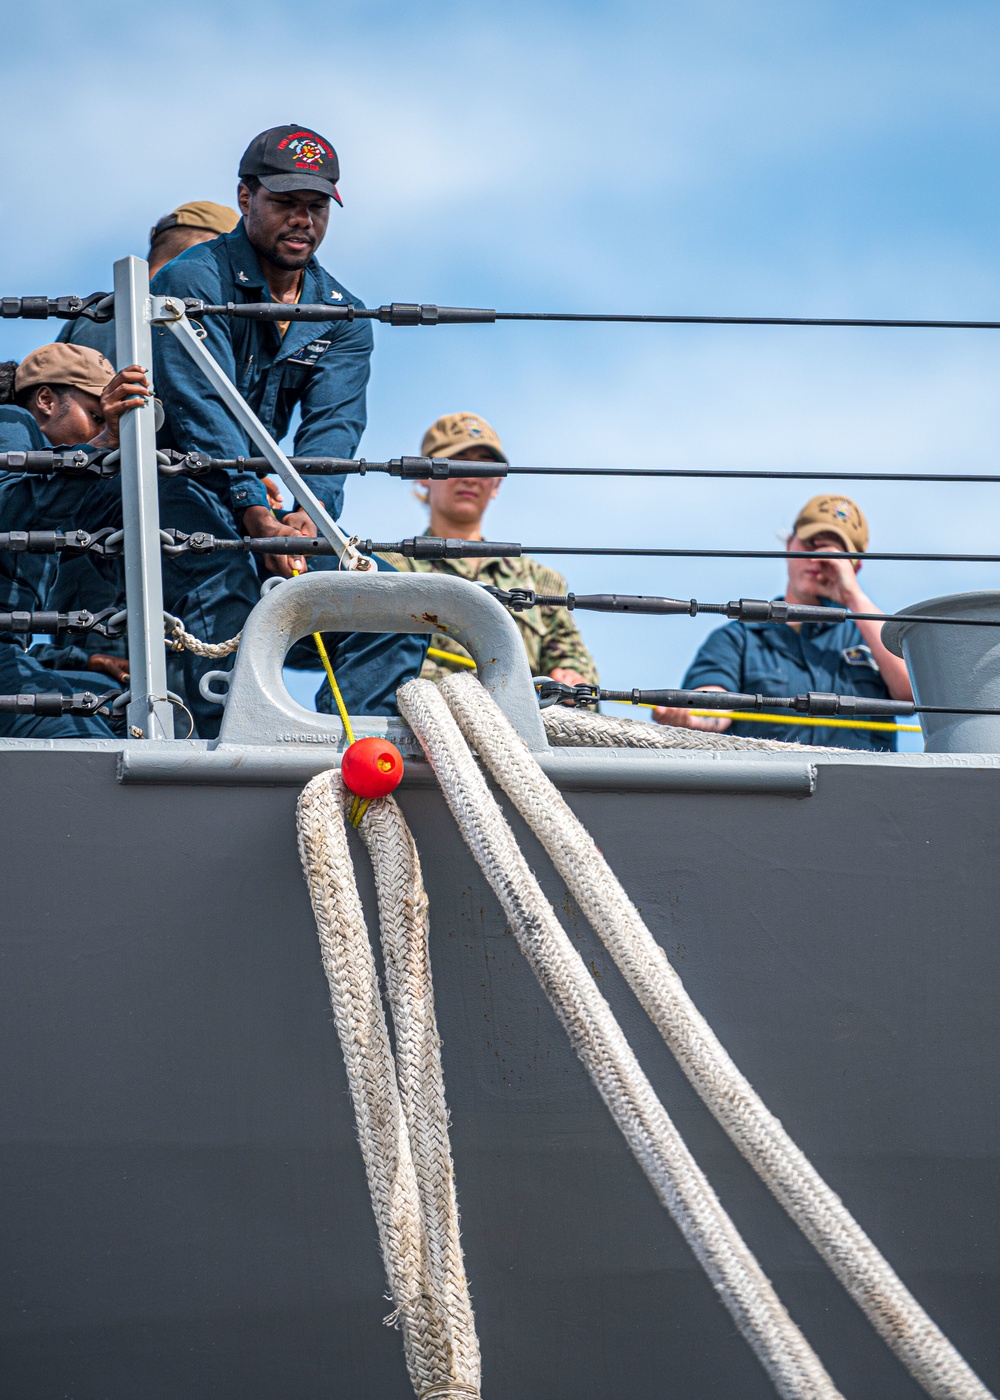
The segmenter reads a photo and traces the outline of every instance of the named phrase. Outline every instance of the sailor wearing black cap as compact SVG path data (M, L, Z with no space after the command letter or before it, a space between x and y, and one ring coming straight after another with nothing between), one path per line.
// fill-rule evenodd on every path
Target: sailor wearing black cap
M331 144L311 129L291 124L264 131L251 142L240 163L238 197L242 220L233 232L191 249L165 266L153 281L154 294L198 298L210 304L269 301L364 305L317 262L315 254L326 232L331 200L342 203L338 190L339 160ZM368 321L265 322L215 317L205 320L205 345L267 428L279 441L287 434L296 405L302 413L294 444L296 455L353 457L366 423L365 397L373 341ZM155 383L165 411L167 444L227 459L250 455L252 446L176 339L162 328L154 336ZM332 657L347 704L369 713L393 713L395 686L420 670L427 642L414 637L375 639L368 637L338 636ZM252 472L219 472L209 483L230 506L241 534L259 537L317 534L305 511L294 509L279 521L269 507L265 487ZM342 508L344 476L311 477L311 485L335 519ZM304 559L268 556L267 568L284 576L304 567Z

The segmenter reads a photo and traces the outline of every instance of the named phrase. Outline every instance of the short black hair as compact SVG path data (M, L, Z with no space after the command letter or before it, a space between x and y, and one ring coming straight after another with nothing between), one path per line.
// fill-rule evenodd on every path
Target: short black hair
M240 176L241 183L245 185L252 194L256 193L261 187L261 178L255 175L249 174Z
M14 386L16 371L18 367L18 361L12 361L0 362L0 404L9 404L14 402Z
M41 383L32 385L14 393L14 401L18 406L27 408L34 395L43 388L48 388L60 401L73 392L74 386L63 383Z

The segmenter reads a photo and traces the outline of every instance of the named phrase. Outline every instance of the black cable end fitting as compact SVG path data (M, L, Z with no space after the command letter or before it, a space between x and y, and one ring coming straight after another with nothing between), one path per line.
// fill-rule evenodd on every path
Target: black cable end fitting
M362 552L397 553L409 558L429 560L448 558L503 558L520 557L522 549L520 544L508 542L472 541L421 536L390 543L361 542Z
M70 320L83 318L98 322L109 321L113 316L113 297L106 293L96 292L84 298L73 295L54 298L36 296L0 298L0 319L47 319L51 317Z
M496 310L480 308L442 307L431 304L392 303L378 307L376 314L380 322L397 326L486 323L496 322Z
M389 475L410 480L443 480L464 477L474 478L483 477L504 477L508 475L508 464L498 462L453 461L445 458L413 457L402 457L390 460L387 464ZM359 465L361 475L373 465L362 461Z
M908 701L858 696L841 696L829 693L811 692L794 696L791 707L795 712L822 717L859 716L907 716L915 713L914 702Z
M819 623L823 624L844 621L848 615L848 609L831 606L816 606L787 603L783 600L761 600L741 598L730 602L721 609L731 619L743 622ZM708 610L708 605L703 605L704 610Z
M70 695L43 692L33 693L0 694L0 713L31 714L46 716L59 716L65 714L91 716L98 712L107 698L88 691Z

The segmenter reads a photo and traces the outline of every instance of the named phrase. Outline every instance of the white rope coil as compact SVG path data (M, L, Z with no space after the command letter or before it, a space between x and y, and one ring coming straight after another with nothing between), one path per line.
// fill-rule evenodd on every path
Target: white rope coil
M840 1393L783 1307L768 1279L730 1220L649 1083L623 1033L532 874L437 685L416 679L400 688L397 701L433 767L462 834L502 904L519 943L595 1085L663 1204L667 1207L742 1332L768 1372L779 1394L789 1400L834 1400Z
M314 777L301 794L298 806L299 850L313 905L338 1036L341 1042L391 1296L403 1335L410 1378L418 1397L456 1395L478 1400L480 1379L479 1350L462 1256L427 939L427 905L417 853L403 816L391 797L372 803L360 831L372 858L378 897L388 996L397 1041L394 1061L378 985L378 979L347 841L344 806L350 800L336 771Z
M657 724L555 705L547 707L541 712L549 743L554 746L581 746L663 748L693 750L737 750L830 752L818 746L767 739L758 739Z
M935 1400L989 1400L990 1392L906 1288L898 1276L740 1072L688 994L682 982L593 841L495 703L473 676L455 674L441 683L441 693L464 734L539 839L573 895L704 1102L912 1375Z

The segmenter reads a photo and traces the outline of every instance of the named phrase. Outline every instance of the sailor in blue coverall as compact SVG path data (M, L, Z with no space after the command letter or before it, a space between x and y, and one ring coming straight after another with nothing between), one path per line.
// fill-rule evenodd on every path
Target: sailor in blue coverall
M32 351L17 369L14 393L23 404L0 407L0 450L27 450L76 444L91 448L117 446L117 419L149 392L144 376L133 366L116 375L98 352L84 346L53 344ZM221 552L207 555L183 554L163 560L164 605L196 635L217 643L239 632L260 591L252 564L243 553ZM121 480L82 475L6 476L3 487L3 529L116 529L122 527ZM104 559L91 555L53 560L25 554L0 559L8 591L24 599L18 606L68 611L85 607L95 612L118 603L124 593L122 557ZM188 478L160 478L159 491L161 519L186 533L201 531L235 539L231 518L212 493ZM18 667L53 667L58 671L102 671L118 680L127 670L125 659L106 656L98 665L91 645L36 647L17 658ZM220 663L185 651L178 662L179 682L200 737L211 738L219 732L220 709L202 698L197 685L202 674ZM100 675L74 676L68 690L107 690L109 685ZM64 689L33 673L11 691ZM92 732L70 727L69 733Z
M881 641L881 622L869 620L832 621L828 623L733 623L713 631L702 645L682 681L683 690L719 690L779 697L814 691L874 698L913 699L905 663L888 651ZM868 550L869 530L864 514L850 498L832 494L815 497L800 511L787 542L789 553L785 602L836 607L859 613L879 613L878 607L861 588L857 578L862 562L841 557L845 553L863 553ZM795 725L794 720L779 727L715 716L695 716L688 710L660 708L653 712L657 722L757 738L775 737L787 742L883 751L896 749L896 732L858 728ZM825 559L807 559L802 554L824 552Z
M67 647L61 655L47 647L45 661L26 648L31 638L9 633L0 635L0 694L59 692L68 695L88 691L102 694L114 688L112 682L86 669L89 658L77 649ZM15 554L0 551L0 611L31 611L45 607L46 587L55 567L51 556ZM37 738L111 738L112 731L101 716L45 716L4 714L0 716L0 737ZM3 474L0 478L0 531L39 528L25 523L35 519L35 478ZM50 447L31 414L16 405L1 404L0 409L0 451L37 451Z
M270 301L362 305L316 261L314 254L326 230L331 198L339 203L337 155L323 137L293 125L266 130L251 143L240 164L239 203L244 218L233 232L191 249L164 266L152 283L154 294L198 298L210 304ZM279 440L287 433L295 406L302 412L293 450L299 455L352 458L366 423L365 397L373 339L368 321L293 323L210 317L204 321L205 345L273 436ZM154 381L167 417L160 443L225 459L254 454L254 448L175 337L163 327L154 331ZM397 686L420 672L428 639L410 635L343 633L324 637L347 708L354 713L393 714ZM269 508L264 484L252 472L220 471L200 480L231 509L241 535L316 535L315 526L297 506L279 522ZM310 477L310 484L335 520L343 507L343 475ZM303 561L270 555L267 571L287 577ZM332 697L326 682L316 699L320 710L332 711ZM337 568L336 558L311 559L313 568Z

